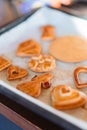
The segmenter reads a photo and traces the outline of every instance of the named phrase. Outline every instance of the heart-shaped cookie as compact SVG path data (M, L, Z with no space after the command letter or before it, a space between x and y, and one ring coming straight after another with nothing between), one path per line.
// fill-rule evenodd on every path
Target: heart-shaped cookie
M24 42L20 44L17 50L17 56L25 57L35 55L39 55L41 52L41 45L36 41L32 39L29 40Z
M57 109L63 110L77 108L83 106L86 102L86 97L84 93L84 95L80 92L77 90L71 88L65 85L61 85L56 87L52 90L51 95L52 106L56 108Z
M11 65L8 69L7 71L8 73L8 80L13 80L20 79L28 75L28 71L25 69L18 66Z
M33 81L28 81L30 82L23 83L17 86L16 88L21 91L31 96L35 97L39 97L39 96L41 93L41 82Z
M74 78L78 89L79 88L87 87L87 83L80 83L79 78L79 74L82 72L87 73L87 67L79 67L75 69L74 72Z
M5 58L1 56L0 57L0 71L1 71L7 68L11 65L11 61L10 61Z

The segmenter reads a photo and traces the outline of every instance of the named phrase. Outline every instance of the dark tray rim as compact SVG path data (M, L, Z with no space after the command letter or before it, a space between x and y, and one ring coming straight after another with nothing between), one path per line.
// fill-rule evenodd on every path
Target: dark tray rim
M34 9L24 15L17 18L16 18L8 23L4 26L0 27L0 35L1 35L13 28L26 20L30 17L41 8L37 8L35 9Z
M41 116L45 119L50 121L55 124L55 125L60 126L66 130L81 130L81 129L73 124L71 124L71 123L56 115L55 115L49 111L48 111L36 104L35 104L19 95L16 93L10 90L2 85L0 85L0 93L14 101L19 104L27 108L28 109L32 110L32 111Z

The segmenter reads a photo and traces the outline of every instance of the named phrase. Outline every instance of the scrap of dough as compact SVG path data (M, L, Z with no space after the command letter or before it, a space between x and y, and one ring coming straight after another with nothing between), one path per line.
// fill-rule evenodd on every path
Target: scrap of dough
M84 39L78 36L62 36L64 37L60 37L53 41L50 45L49 51L51 55L53 55L56 59L66 62L80 62L86 60L87 60L87 41Z

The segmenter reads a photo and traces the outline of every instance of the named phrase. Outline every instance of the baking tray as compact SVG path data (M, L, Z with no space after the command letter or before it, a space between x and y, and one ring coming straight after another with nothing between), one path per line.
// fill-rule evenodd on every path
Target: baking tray
M4 106L1 102L0 105L0 129L3 130L41 130L41 129L30 122L24 118L22 117L18 114L10 109L6 106Z
M82 129L86 130L87 128L87 122L86 124L87 118L87 111L82 108L74 109L75 110L61 111L57 110L53 108L50 104L50 100L49 100L51 88L47 90L44 90L41 95L38 99L36 99L28 95L27 95L20 91L15 88L16 85L22 82L28 81L32 77L37 74L28 69L28 65L27 64L29 60L28 58L22 58L16 57L16 50L19 44L24 41L28 39L33 38L35 39L42 44L44 52L48 53L48 49L50 42L42 41L41 38L41 32L40 27L44 25L51 24L55 26L56 28L56 34L57 36L74 35L78 35L83 37L86 38L87 26L87 21L67 14L60 11L52 10L51 8L45 7L39 10L33 15L28 19L19 25L18 25L12 29L0 36L0 55L2 55L12 60L13 64L26 68L29 70L29 77L22 80L14 81L7 81L6 70L5 71L0 73L0 92L4 94L19 103L37 113L44 117L44 118L49 120L53 122L58 125L60 125L67 130L78 130ZM59 84L66 84L72 87L76 88L73 79L73 70L78 66L83 65L87 65L87 61L79 63L65 63L58 61L57 62L57 68L52 72L54 73L56 78L52 81L54 87L55 86ZM83 89L82 91L84 91L87 95L87 89ZM84 79L86 79L86 76L84 76Z

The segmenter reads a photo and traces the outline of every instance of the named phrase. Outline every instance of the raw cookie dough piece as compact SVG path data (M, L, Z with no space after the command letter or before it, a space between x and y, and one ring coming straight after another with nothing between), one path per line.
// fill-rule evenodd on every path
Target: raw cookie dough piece
M29 67L32 71L39 72L47 72L51 71L56 67L56 63L54 58L50 55L44 54L40 54L42 55L36 56L31 58L29 62Z
M20 79L28 75L28 71L25 69L18 66L11 65L8 69L7 71L8 73L8 79L9 81L13 80Z
M82 93L77 90L71 88L65 85L60 85L54 88L53 89L51 93L51 96L52 106L57 109L64 110L76 108L80 107L84 105L85 105L85 104L87 100L87 99L86 95Z
M1 56L0 57L0 71L2 71L7 68L11 65L11 61Z
M42 27L41 26L42 32L42 36L41 36L43 40L52 40L56 37L55 32L55 27L51 25L47 25Z
M45 74L43 74L38 76L34 76L31 80L32 81L27 82L17 85L17 87L16 88L25 93L31 96L35 97L39 97L41 93L41 89L42 87L46 89L50 87L50 81L53 77L53 74L49 73ZM48 84L46 84L47 82ZM49 86L47 85L49 84Z
M47 73L45 74L41 74L43 75L36 76L32 78L32 81L37 81L41 82L41 87L46 89L51 87L51 79L53 78L53 74L51 73Z
M36 41L34 39L30 39L30 40L24 42L20 44L17 50L17 54L16 52L17 56L25 57L29 56L38 55L41 53L41 49L42 49L40 44Z
M81 83L79 78L79 74L83 72L86 73L87 73L87 67L84 67L83 66L76 68L74 71L74 77L76 84L77 88L80 88L87 87L87 82L85 83Z
M49 51L51 55L52 55L59 60L66 62L80 62L86 60L87 60L87 41L84 39L78 36L63 36L65 37L61 37L52 42L50 45Z
M18 85L16 88L21 91L31 96L35 97L39 97L41 93L41 82L33 81L28 81L30 82L26 82Z

